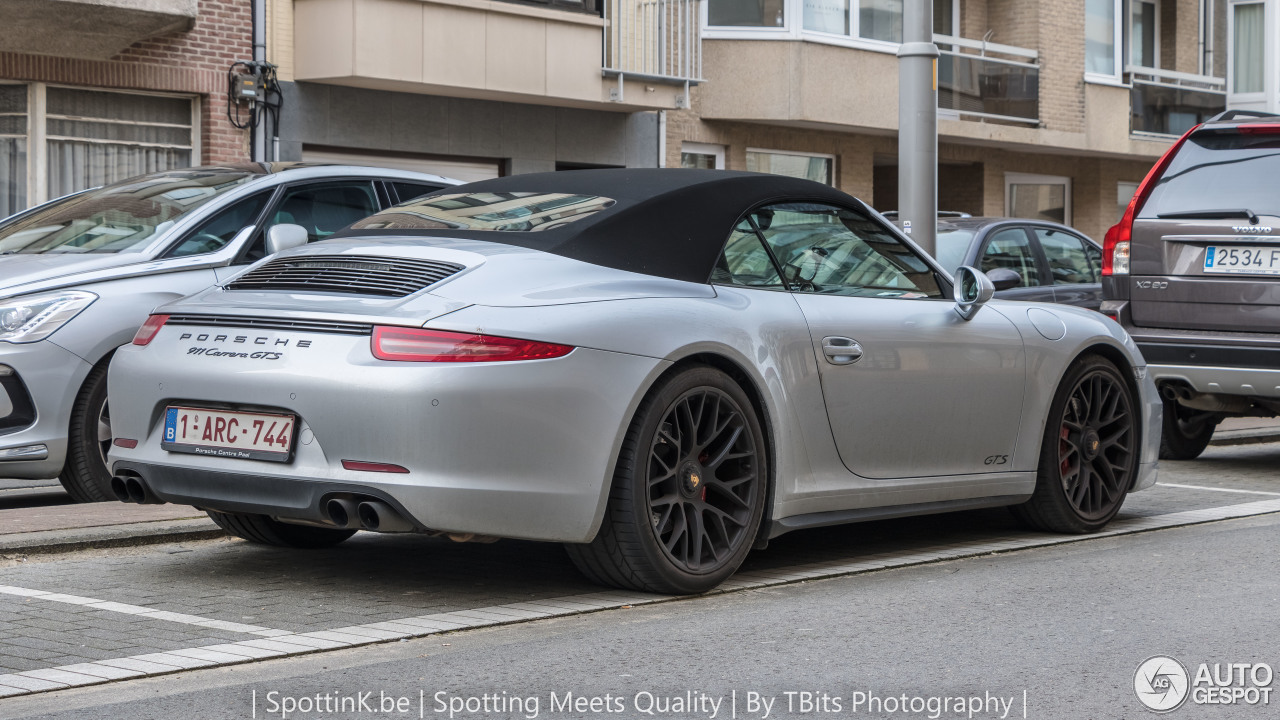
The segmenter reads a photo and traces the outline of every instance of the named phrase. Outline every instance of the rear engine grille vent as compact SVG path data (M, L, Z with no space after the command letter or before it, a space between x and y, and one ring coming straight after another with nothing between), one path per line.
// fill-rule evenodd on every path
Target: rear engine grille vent
M443 280L464 269L462 265L439 261L369 256L300 256L275 259L238 278L226 286L228 290L294 290L310 292L328 292L395 297L404 297Z
M171 315L165 324L170 325L272 330L294 331L354 335L371 335L373 326L369 324L314 320L298 320L278 318L256 318L233 316L209 315Z

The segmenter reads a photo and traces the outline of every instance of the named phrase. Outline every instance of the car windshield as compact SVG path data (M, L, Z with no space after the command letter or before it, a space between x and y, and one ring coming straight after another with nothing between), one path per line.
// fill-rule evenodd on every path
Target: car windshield
M250 172L228 169L175 171L137 177L120 183L66 197L30 214L0 226L0 254L75 253L111 253L140 251L159 235L174 225L181 217L218 196L242 185L258 176Z
M1280 197L1274 192L1274 178L1280 167L1280 134L1242 134L1232 133L1197 136L1193 135L1174 156L1167 169L1156 184L1139 214L1140 218L1152 218L1169 213L1188 214L1197 210L1246 209L1261 215L1280 216Z
M382 211L352 225L351 229L444 229L519 232L543 231L556 228L592 215L613 205L615 200L598 196L555 193L504 192L437 195L419 198Z
M957 229L946 230L939 228L936 237L936 250L935 257L944 270L953 274L963 263L973 236L975 232L969 230Z

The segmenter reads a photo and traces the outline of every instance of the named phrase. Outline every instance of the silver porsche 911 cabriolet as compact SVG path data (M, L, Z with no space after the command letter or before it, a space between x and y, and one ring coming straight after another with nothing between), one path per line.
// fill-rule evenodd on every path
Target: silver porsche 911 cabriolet
M317 547L341 542L357 530L443 534L458 539L518 538L563 542L579 569L598 582L649 591L688 593L709 590L733 573L750 549L790 530L862 520L1004 505L1032 527L1071 533L1098 531L1117 513L1127 493L1155 483L1161 405L1142 358L1120 326L1098 313L1059 305L991 301L992 283L975 269L959 268L954 279L862 203L825 185L778 176L698 170L589 170L501 178L442 191L370 216L333 239L266 258L224 284L159 308L111 364L109 390L114 419L113 492L125 502L183 502L205 509L226 530L252 542Z

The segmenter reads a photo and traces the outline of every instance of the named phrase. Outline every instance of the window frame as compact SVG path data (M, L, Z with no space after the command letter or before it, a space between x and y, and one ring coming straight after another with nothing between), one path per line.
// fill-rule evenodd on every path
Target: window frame
M1126 47L1126 57L1131 61L1127 65L1137 67L1145 67L1155 69L1161 69L1161 44L1162 3L1157 0L1127 0L1128 13L1125 30L1127 40ZM1143 4L1150 4L1153 8L1153 61L1151 65L1143 65L1137 62L1133 62L1134 36L1134 8Z
M1053 221L1069 227L1072 223L1072 176L1061 176L1013 172L1005 172L1004 177L1005 200L1004 204L1005 216L1013 217L1013 185L1064 185L1064 218L1060 221ZM1018 218L1028 220L1043 220L1043 218Z
M1227 101L1229 105L1257 103L1265 103L1268 95L1268 89L1275 81L1275 74L1268 69L1275 63L1275 50L1272 43L1267 42L1267 31L1275 22L1272 16L1275 11L1274 3L1264 0L1228 0L1226 14L1226 77ZM1235 9L1244 5L1262 5L1263 42L1262 75L1262 89L1258 91L1235 92L1236 72L1236 18Z
M681 155L687 154L706 155L714 156L714 169L722 170L726 168L726 146L722 144L682 141L681 146Z
M839 34L806 29L803 20L804 0L783 0L784 17L782 26L717 26L709 24L709 2L701 3L701 23L703 39L774 39L779 40L796 39L884 53L896 53L901 42L862 37L860 23L860 0L848 0L850 5L849 34ZM958 26L960 17L960 0L950 0L953 26Z
M1112 21L1113 25L1112 38L1113 74L1088 71L1087 33L1088 17L1086 6L1085 24L1082 28L1082 35L1086 43L1084 77L1085 81L1102 84L1118 85L1128 87L1127 83L1123 82L1126 45L1124 41L1125 37L1126 19L1123 14L1127 4L1121 0L1109 0L1112 4Z
M836 155L823 153L798 151L780 150L756 147L746 147L745 153L756 153L778 155L794 156L810 158L822 158L830 161L829 170L829 176L827 181L823 183L831 187L836 187L836 176L837 172L836 161Z

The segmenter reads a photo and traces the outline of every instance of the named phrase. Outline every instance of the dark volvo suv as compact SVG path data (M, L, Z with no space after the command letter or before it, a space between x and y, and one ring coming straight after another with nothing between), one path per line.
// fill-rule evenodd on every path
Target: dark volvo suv
M1275 182L1280 173L1280 115L1230 110L1190 130L1158 161L1136 192L1120 222L1106 233L1103 254L1103 312L1118 320L1135 339L1165 400L1161 458L1194 459L1204 450L1218 422L1229 416L1274 416L1280 413L1280 196Z

